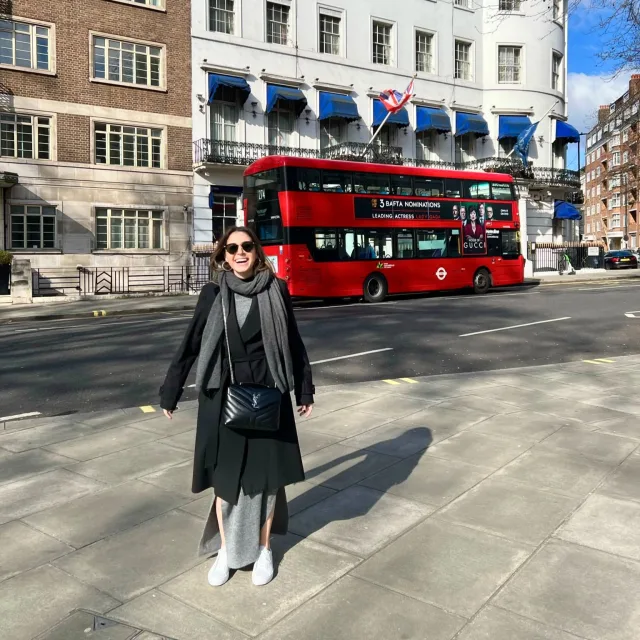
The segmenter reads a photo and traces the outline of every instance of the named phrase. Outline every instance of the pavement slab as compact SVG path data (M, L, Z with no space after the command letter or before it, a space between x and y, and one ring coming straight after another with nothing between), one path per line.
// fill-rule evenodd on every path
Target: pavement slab
M22 452L89 435L94 432L95 427L91 425L85 425L71 422L61 423L54 422L44 424L26 429L4 432L0 432L0 450L3 449L14 452Z
M310 507L335 494L336 490L320 485L315 485L309 482L303 481L286 487L286 494L287 498L289 515L290 517Z
M256 635L265 631L345 574L360 561L357 557L290 534L285 537L275 537L273 541L274 561L276 568L276 578L266 586L257 588L251 584L251 571L236 571L223 587L211 588L207 582L207 574L212 562L205 562L160 587L161 591L202 612L248 635Z
M451 460L442 460L434 457L417 454L398 463L364 480L359 484L384 492L428 505L441 506L446 504L468 490L488 476L490 472L482 468Z
M389 421L391 419L383 415L376 416L362 412L359 404L357 411L350 408L342 409L323 415L312 420L308 423L302 423L302 430L306 430L307 425L312 431L340 438L348 438L377 427Z
M533 443L541 441L564 426L571 426L578 429L581 424L576 421L556 417L551 415L526 411L519 411L512 413L495 415L474 426L474 431L498 436L502 436Z
M154 442L99 457L89 461L67 466L67 468L79 474L110 484L118 484L177 464L192 458L190 453L161 444Z
M474 411L485 415L489 412L492 414L508 414L516 412L519 410L518 406L496 400L492 398L490 403L488 403L486 397L481 397L479 390L477 395L462 395L448 399L438 403L438 408L443 409L451 409L461 411ZM491 395L491 387L486 387L482 392Z
M389 545L354 570L353 574L379 585L437 606L460 616L471 617L484 605L493 594L533 552L533 548L495 536L443 521L433 516Z
M555 415L561 418L571 418L587 424L593 423L616 418L623 418L632 419L632 415L624 413L622 410L616 410L590 404L584 402L568 401L562 398L557 398L549 396L542 401L530 404L531 409L537 411Z
M599 431L638 440L640 440L640 421L637 419L627 417L608 420L602 422L594 423L593 426Z
M29 515L99 490L105 486L104 484L69 471L64 469L59 469L1 486L0 491L0 524Z
M185 450L192 454L195 446L196 429L191 429L191 430L159 440L159 443Z
M123 602L152 589L187 570L199 561L196 554L198 542L202 533L202 520L182 511L171 511L140 525L102 540L62 558L53 564L85 583L89 584Z
M507 480L495 477L485 480L439 512L439 517L490 533L500 535L515 541L536 546L543 542L577 506L577 499L526 486Z
M194 431L196 426L197 416L197 409L192 409L188 410L177 410L170 421L162 413L156 414L153 418L140 421L133 422L129 425L138 429L154 433L161 437L167 437L184 433L188 431Z
M333 436L322 433L315 432L312 428L312 422L310 425L304 424L298 426L298 437L301 455L305 456L331 445L337 443L345 437L342 436Z
M598 492L615 496L624 499L634 500L640 502L640 455L634 454L625 460L612 475L607 478L604 483L600 486Z
M581 507L556 534L559 538L567 541L608 552L617 555L640 561L640 504L635 502L622 500L600 495L591 495Z
M242 640L247 636L232 629L208 615L181 602L157 590L153 590L109 612L109 617L131 625L137 626L171 638L177 640Z
M193 499L195 494L191 491L192 486L193 472L192 452L190 452L188 460L141 477L142 481L164 489Z
M430 430L425 427L414 427L398 426L394 421L384 425L343 441L342 444L356 449L365 449L400 458L405 458L427 449L433 440Z
M590 640L637 640L640 627L640 563L613 556L609 554L563 542L550 542L529 562L496 598L494 604L515 613Z
M10 640L30 640L54 627L78 608L86 608L101 614L120 604L117 600L50 565L46 565L21 574L0 583L0 637Z
M568 450L581 455L588 459L615 465L619 464L640 445L638 442L625 438L604 433L592 432L586 433L582 430L567 427L563 427L543 441L545 447Z
M19 521L12 521L0 526L0 582L19 573L26 571L51 561L74 550L74 548L52 537L34 529Z
M359 404L357 409L358 413L370 414L379 418L398 419L412 414L424 409L428 406L434 403L420 398L396 394L380 397L368 400Z
M106 489L74 500L27 517L24 521L37 529L78 548L85 546L119 532L124 531L141 523L187 503L187 498L138 481L131 481L115 487Z
M70 458L58 455L39 449L35 449L18 453L14 453L4 450L0 450L0 485L23 479L58 468L62 467L71 462Z
M208 491L202 497L184 504L180 509L200 518L206 520L211 510L213 500L213 496L212 492Z
M261 640L368 640L376 638L402 639L427 638L431 640L451 640L465 623L465 619L447 613L433 606L351 576L345 576L262 636Z
M37 640L74 640L78 639L95 640L140 640L140 630L127 625L119 624L100 616L84 611L77 611L47 633L38 637Z
M308 508L291 519L289 530L297 535L340 548L359 557L367 557L432 513L435 508L361 486L352 486Z

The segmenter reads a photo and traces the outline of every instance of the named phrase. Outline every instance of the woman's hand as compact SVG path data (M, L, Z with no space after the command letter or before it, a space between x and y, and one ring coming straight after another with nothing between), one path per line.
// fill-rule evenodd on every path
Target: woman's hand
M173 415L173 411L169 411L165 409L163 409L163 412L166 417L170 420L171 420Z
M298 407L298 412L300 416L300 417L304 417L306 418L310 417L311 414L313 409L313 405L302 405Z

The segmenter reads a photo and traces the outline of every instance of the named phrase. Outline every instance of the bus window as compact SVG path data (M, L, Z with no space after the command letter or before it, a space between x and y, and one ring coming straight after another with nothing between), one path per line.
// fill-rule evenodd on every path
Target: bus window
M440 258L447 257L447 230L419 230L416 232L418 253L418 258Z
M367 194L372 194L389 195L389 176L385 174L367 173L354 173L354 189L356 193Z
M463 197L475 199L491 199L491 194L490 186L489 182L483 182L463 181L463 185L465 194Z
M381 259L391 259L393 255L393 240L391 232L380 231L377 246L378 257Z
M345 231L340 234L339 241L338 258L341 260L350 260L355 255L356 241L355 232L351 231Z
M298 168L298 189L301 191L311 191L315 192L320 191L320 169L304 168Z
M411 176L407 176L395 175L392 174L390 177L391 181L391 191L392 195L407 196L413 195L412 182Z
M496 229L490 228L486 229L487 247L487 256L498 257L502 256L502 252L501 235L500 230Z
M394 257L397 258L414 258L414 239L412 231L399 231L396 235L396 241L397 251Z
M331 171L322 171L322 190L326 192L337 193L352 193L352 181L351 174L345 172Z
M501 230L502 240L502 256L506 259L517 259L520 255L520 244L518 234L518 232L514 230Z
M367 232L360 232L356 234L357 247L355 247L352 253L352 257L358 259L378 259L378 254L376 245L377 235L377 231L369 231Z
M452 179L445 179L445 197L450 198L462 198L461 184L460 180Z
M493 200L510 200L514 199L512 194L511 185L508 183L491 183L491 187L492 197Z
M461 249L460 245L461 241L461 235L459 229L450 229L448 232L448 236L447 257L453 258L461 256Z
M442 180L421 178L416 176L414 179L414 191L416 196L425 197L442 197L444 193L444 186Z
M335 229L325 229L323 230L316 230L314 237L314 247L313 256L316 261L334 261L338 259L338 244L337 233Z

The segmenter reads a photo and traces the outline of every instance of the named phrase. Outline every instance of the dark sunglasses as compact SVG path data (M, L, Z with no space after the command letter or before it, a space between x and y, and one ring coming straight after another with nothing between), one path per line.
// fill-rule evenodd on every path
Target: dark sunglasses
M256 244L252 241L245 241L239 245L235 243L227 244L225 247L225 251L231 255L235 255L238 251L241 245L244 252L247 253L254 251Z

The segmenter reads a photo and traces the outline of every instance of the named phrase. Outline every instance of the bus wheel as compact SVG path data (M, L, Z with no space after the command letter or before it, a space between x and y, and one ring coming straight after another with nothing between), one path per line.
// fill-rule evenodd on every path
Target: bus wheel
M485 294L489 289L491 284L491 280L489 272L486 269L482 268L475 273L473 281L473 285L474 293L479 294Z
M364 284L364 297L365 301L370 303L381 302L387 297L388 287L386 279L381 274L374 273L367 277Z

